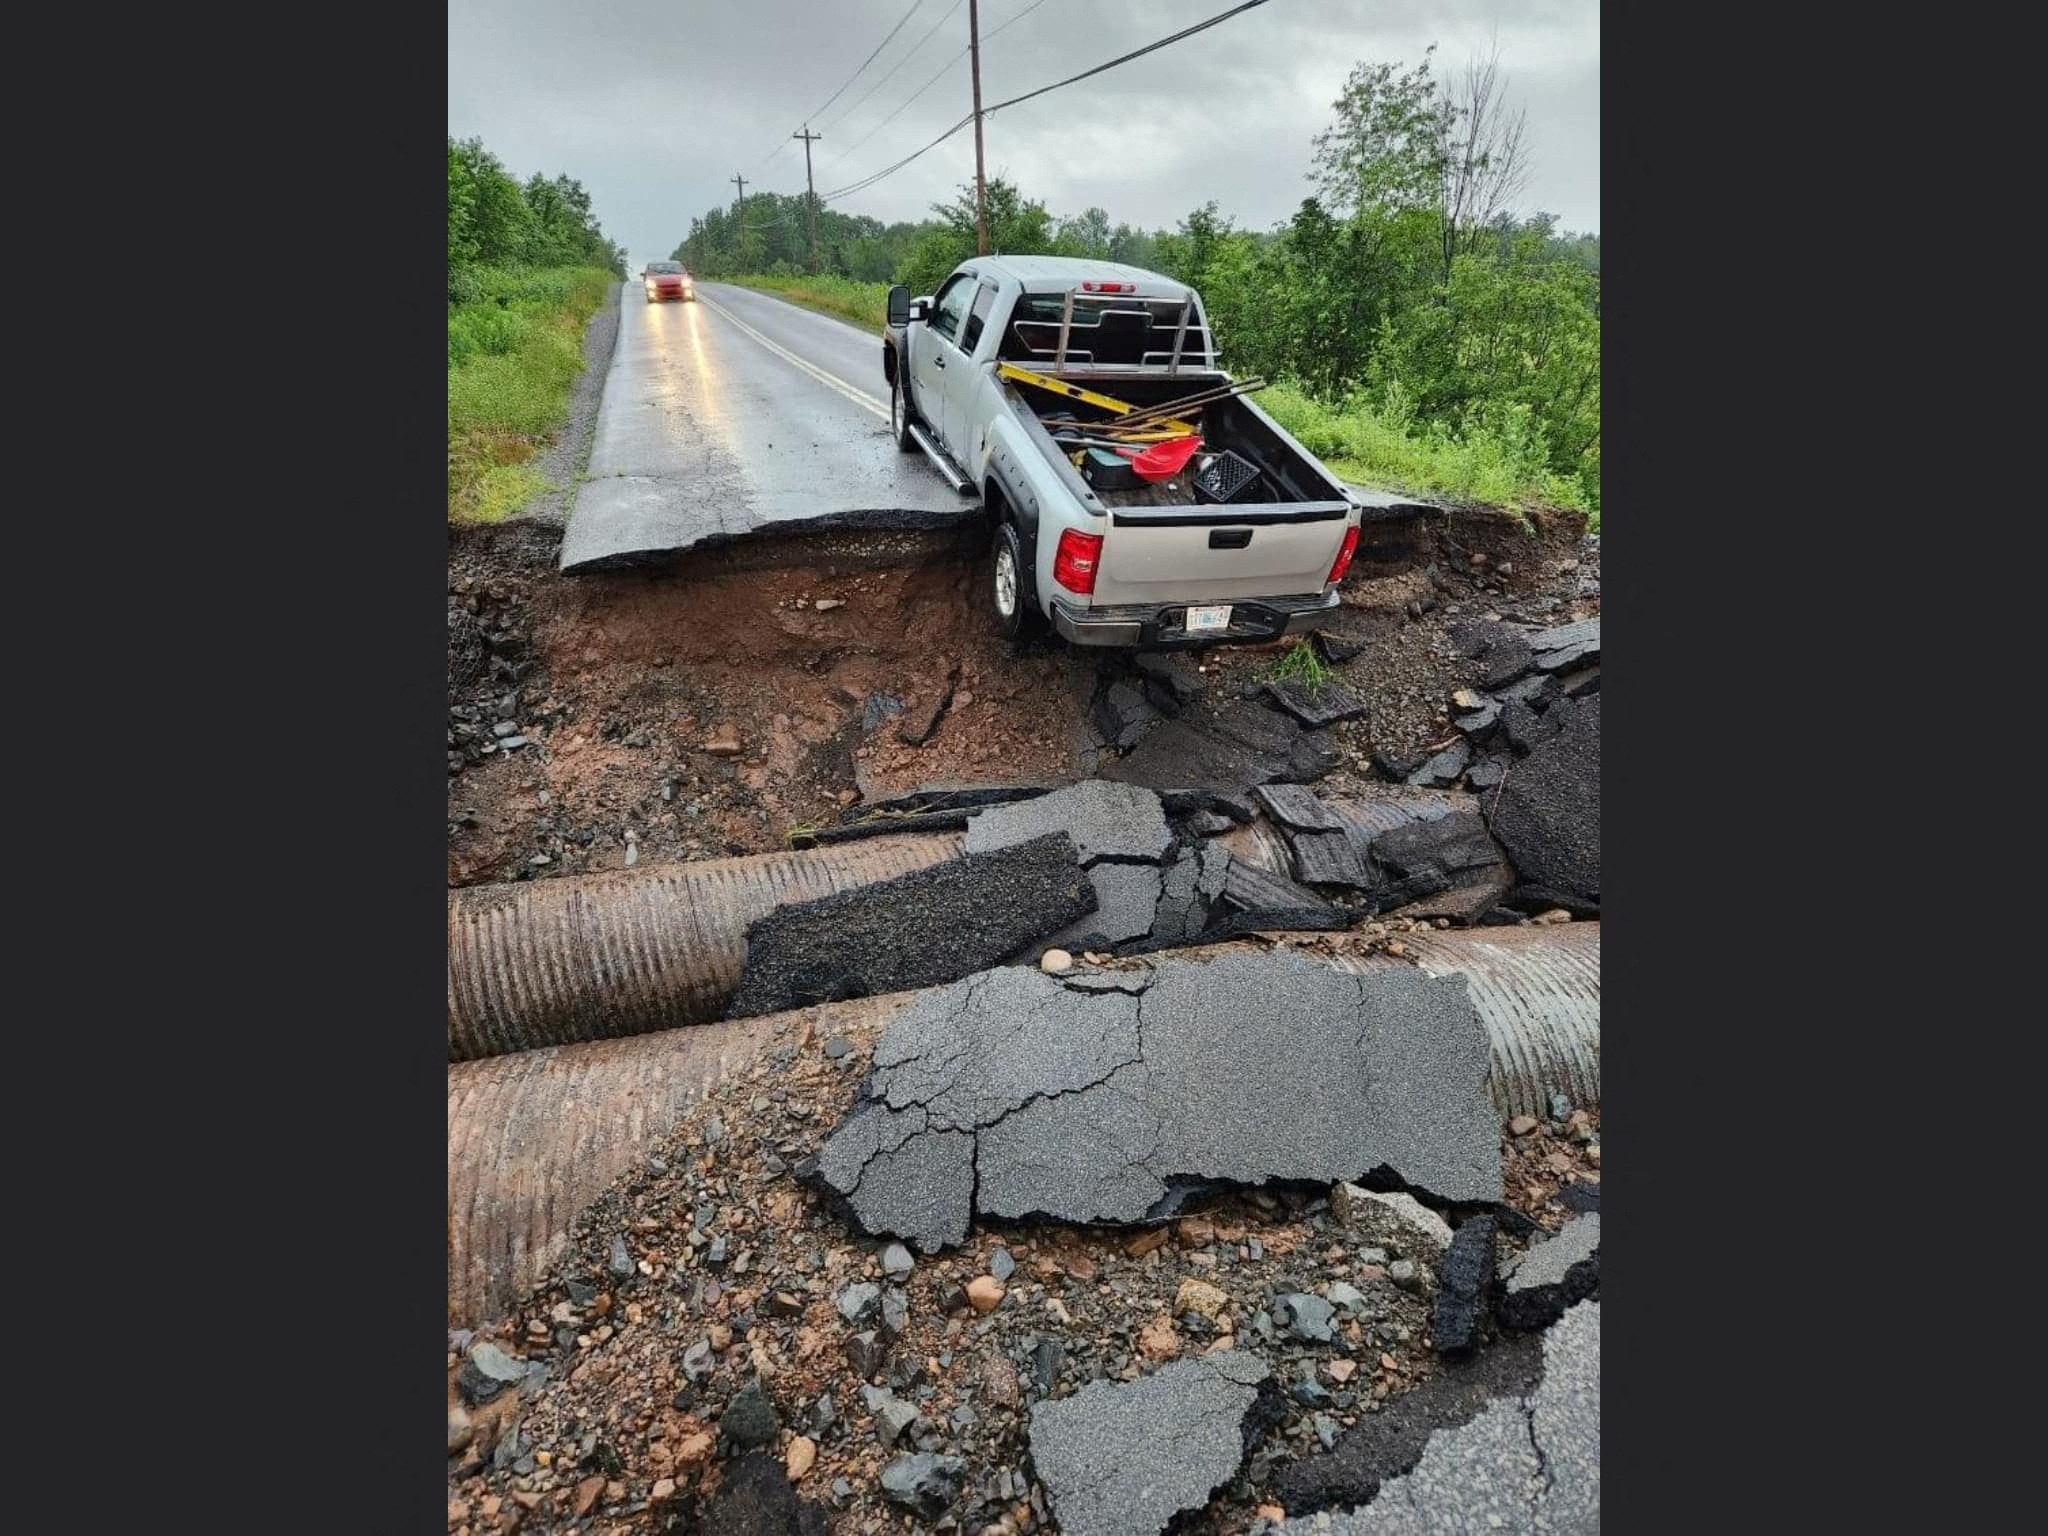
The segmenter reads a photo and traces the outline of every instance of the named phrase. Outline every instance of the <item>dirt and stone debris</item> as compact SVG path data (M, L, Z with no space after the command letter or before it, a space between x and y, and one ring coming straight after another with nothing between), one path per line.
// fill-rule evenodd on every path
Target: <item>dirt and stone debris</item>
M1201 1194L1177 1219L1148 1228L976 1223L959 1249L923 1259L858 1234L793 1174L855 1103L880 1030L860 1024L827 1032L803 1027L776 1053L720 1082L644 1160L579 1218L568 1258L507 1318L450 1336L450 1530L470 1535L581 1526L618 1535L764 1527L707 1523L711 1510L765 1506L785 1530L804 1530L801 1502L823 1507L831 1531L899 1531L908 1512L882 1485L883 1470L906 1456L957 1457L965 1464L952 1505L924 1525L1022 1534L1059 1528L1028 1444L1031 1409L1095 1382L1137 1382L1170 1363L1236 1347L1271 1370L1279 1411L1230 1483L1176 1528L1194 1536L1247 1536L1263 1503L1302 1512L1278 1493L1286 1469L1307 1464L1450 1367L1430 1346L1434 1276L1451 1233L1442 1213L1396 1190L1280 1185ZM1534 1134L1494 1138L1508 1204L1533 1230L1556 1228L1598 1179L1598 1117L1562 1102ZM745 1452L720 1435L721 1420L756 1380L781 1426L761 1449ZM518 1383L472 1408L454 1383L475 1352L498 1351ZM1280 1326L1281 1298L1304 1294L1329 1304L1334 1338L1308 1342ZM860 1389L878 1386L919 1413L890 1447ZM855 1326L837 1302L857 1285L876 1287L875 1322ZM985 1279L1000 1291L986 1313L969 1301L968 1288ZM1506 1268L1524 1242L1504 1221L1499 1248ZM768 1501L769 1468L801 1504ZM614 1272L614 1242L625 1246L629 1273ZM1178 1353L1160 1358L1165 1319ZM748 1456L769 1464L734 1480Z

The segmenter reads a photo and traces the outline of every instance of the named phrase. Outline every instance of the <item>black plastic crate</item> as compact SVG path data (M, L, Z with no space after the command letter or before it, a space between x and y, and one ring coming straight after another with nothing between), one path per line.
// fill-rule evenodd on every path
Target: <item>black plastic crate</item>
M1245 499L1257 492L1262 477L1257 467L1244 457L1230 450L1224 450L1216 455L1196 473L1192 482L1198 501L1208 503L1228 503Z

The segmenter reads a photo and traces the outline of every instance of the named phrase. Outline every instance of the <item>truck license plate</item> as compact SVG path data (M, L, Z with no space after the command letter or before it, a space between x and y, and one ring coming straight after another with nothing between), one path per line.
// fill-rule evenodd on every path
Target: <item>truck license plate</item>
M1185 629L1190 632L1219 631L1229 628L1233 605L1216 605L1212 606L1191 606L1186 610Z

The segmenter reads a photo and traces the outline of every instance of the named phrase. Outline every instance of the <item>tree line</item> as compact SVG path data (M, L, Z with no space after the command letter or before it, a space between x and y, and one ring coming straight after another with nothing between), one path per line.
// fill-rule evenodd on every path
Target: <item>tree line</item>
M1438 74L1431 49L1417 65L1361 62L1348 77L1327 130L1313 139L1309 193L1288 220L1268 231L1244 230L1213 201L1187 214L1173 230L1139 230L1095 207L1063 219L1001 177L985 193L992 248L1009 254L1055 254L1130 262L1190 282L1203 294L1225 362L1237 372L1289 378L1333 406L1365 405L1390 426L1478 432L1510 442L1581 484L1598 507L1600 415L1600 238L1561 230L1552 214L1517 212L1528 178L1530 146L1525 115L1508 104L1497 58L1476 61L1454 79ZM861 282L903 282L926 294L976 249L972 185L922 221L891 223L817 208L817 270ZM806 196L763 193L696 217L673 256L705 277L799 274L810 270Z
M448 137L448 292L450 304L473 302L482 292L482 269L592 267L625 276L625 252L606 237L592 212L590 195L573 177L533 175L521 184L477 138L460 140Z

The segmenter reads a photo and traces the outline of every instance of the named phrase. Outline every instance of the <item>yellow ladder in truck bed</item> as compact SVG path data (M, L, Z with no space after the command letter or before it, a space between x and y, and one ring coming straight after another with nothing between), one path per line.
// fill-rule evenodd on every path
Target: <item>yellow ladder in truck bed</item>
M1077 400L1120 416L1132 413L1137 406L1086 389L1064 380L999 360L996 366L998 376L1011 382L1034 386L1073 400ZM1197 428L1189 423L1174 418L1147 422L1147 430L1177 437L1194 434Z

